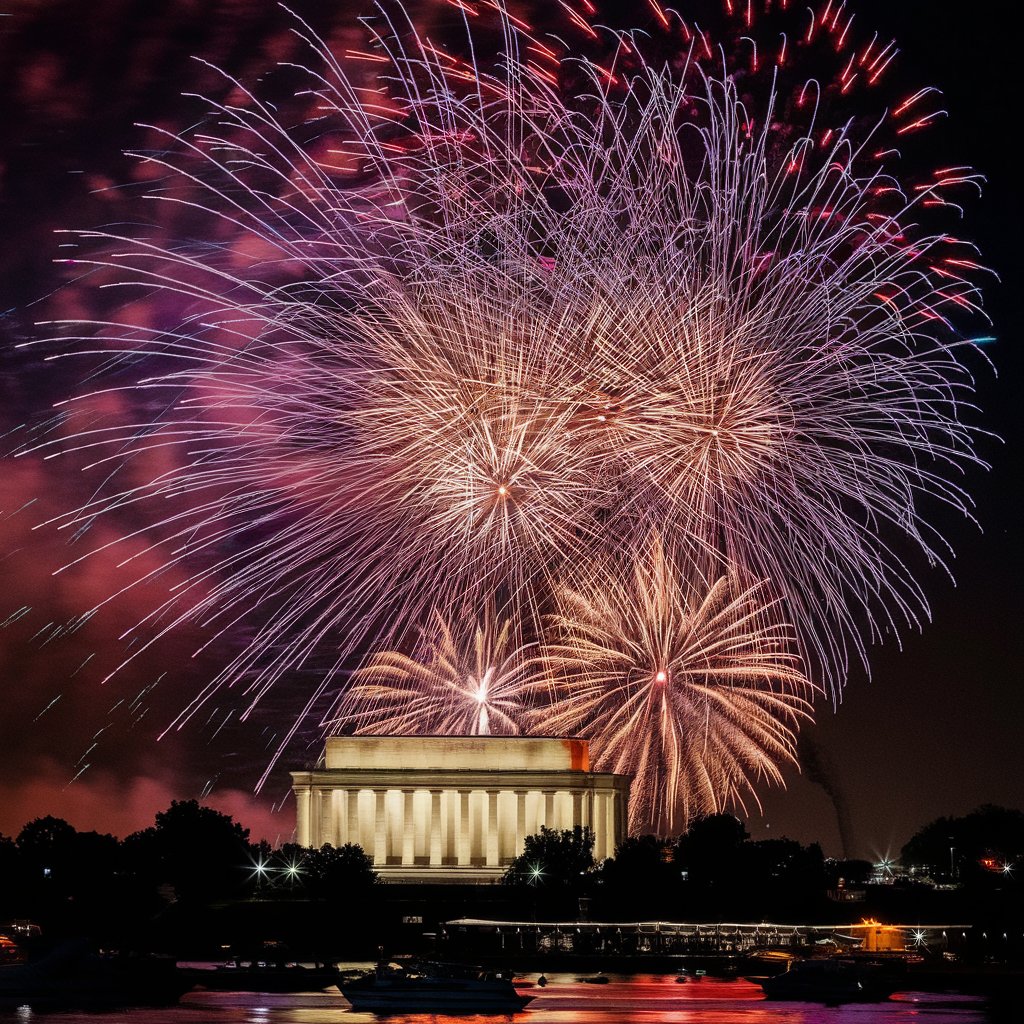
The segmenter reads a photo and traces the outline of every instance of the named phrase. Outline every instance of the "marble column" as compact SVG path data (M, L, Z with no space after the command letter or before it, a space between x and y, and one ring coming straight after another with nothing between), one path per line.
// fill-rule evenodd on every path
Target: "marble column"
M523 853L524 839L526 835L526 790L515 790L516 806L515 845L511 855L518 857Z
M457 859L458 813L459 793L455 790L446 790L444 799L446 810L446 833L444 845L444 857L448 864L453 864Z
M310 794L309 807L310 811L309 818L309 845L315 848L319 848L322 844L320 828L320 792L316 789L311 789Z
M556 827L560 829L570 829L575 822L571 819L572 809L571 793L567 791L556 791L555 796L555 818L557 823Z
M319 798L320 813L319 846L328 843L334 845L336 841L335 830L335 821L333 811L333 803L331 791L327 789L321 789L318 794Z
M616 796L614 792L608 792L605 797L603 825L606 833L606 844L607 856L614 856L615 844Z
M347 820L347 831L346 842L361 846L367 853L368 842L361 830L360 810L359 806L361 790L354 789L348 791Z
M332 841L335 847L339 848L349 842L348 835L348 805L350 794L348 790L338 789L333 791L332 798L332 813L335 824L335 835Z
M310 830L311 826L310 817L310 789L306 788L296 789L296 841L299 845L308 847L312 845Z
M603 793L595 792L592 795L593 825L595 836L595 845L594 852L595 860L600 862L609 856L607 850L606 817L604 803L605 797Z
M440 866L442 862L442 847L441 843L442 827L441 791L433 788L430 792L430 801L428 826L429 830L429 865L434 866Z
M484 854L486 866L495 867L500 864L500 837L498 825L498 798L499 794L497 790L485 790Z
M607 814L606 823L608 852L605 856L613 857L615 852L616 838L616 822L619 799L617 793L609 793L607 803Z
M594 811L593 807L594 797L593 790L588 789L583 792L582 797L582 810L581 823L594 829Z
M471 859L472 824L470 813L470 790L460 789L458 793L458 803L456 815L456 857L458 866L469 866Z
M401 864L409 867L415 863L415 853L416 823L414 819L414 793L412 789L403 789L402 793L403 801L401 823Z
M386 865L388 853L387 848L386 789L374 789L374 837L373 860L375 865L381 866Z

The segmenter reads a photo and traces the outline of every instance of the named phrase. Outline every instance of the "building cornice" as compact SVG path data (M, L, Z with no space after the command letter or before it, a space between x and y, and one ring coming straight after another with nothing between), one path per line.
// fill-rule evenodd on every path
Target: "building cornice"
M628 790L630 776L609 773L599 773L570 770L538 770L516 769L486 771L449 769L337 769L324 768L291 773L294 786L390 789L553 790Z

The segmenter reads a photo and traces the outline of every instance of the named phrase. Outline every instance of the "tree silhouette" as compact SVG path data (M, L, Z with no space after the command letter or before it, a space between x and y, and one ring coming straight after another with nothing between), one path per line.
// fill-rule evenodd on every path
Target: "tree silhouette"
M692 885L711 890L726 889L733 883L739 871L742 846L749 836L742 822L731 814L715 814L698 819L691 824L687 832L680 836L676 845L676 861L680 869L685 872Z
M1003 868L1010 868L1005 874L1012 874L1016 865L1024 866L1024 812L993 805L984 805L966 816L939 818L920 829L902 849L903 865L923 868L936 875L949 875L965 881L1003 872Z
M379 880L373 868L373 861L359 845L347 844L337 848L327 844L318 850L308 851L303 868L306 878L306 889L311 897L339 901L363 898Z
M501 881L506 885L529 886L547 890L578 891L595 865L593 856L594 832L587 826L578 826L565 830L557 830L542 826L539 833L525 837L523 853L510 864Z
M248 842L249 830L237 823L229 816L191 800L171 803L169 809L156 815L155 826L129 836L124 843L126 858L136 872L151 883L172 885L177 898L187 901L206 900L231 896L244 886L253 871L254 864Z

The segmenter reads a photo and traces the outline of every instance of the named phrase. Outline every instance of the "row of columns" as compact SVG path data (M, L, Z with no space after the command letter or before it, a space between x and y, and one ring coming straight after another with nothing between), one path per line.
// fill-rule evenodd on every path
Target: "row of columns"
M588 789L574 790L420 789L314 787L297 791L297 830L299 841L309 845L357 843L372 857L375 865L397 864L409 867L416 864L499 867L521 853L523 836L539 831L540 827L570 828L577 824L589 826L595 831L595 857L600 860L613 854L617 823L626 810L614 791Z

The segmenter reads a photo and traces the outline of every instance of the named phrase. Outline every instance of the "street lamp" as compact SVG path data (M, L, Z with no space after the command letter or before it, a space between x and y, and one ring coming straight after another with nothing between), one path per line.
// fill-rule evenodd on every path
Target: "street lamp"
M263 881L267 873L267 867L261 858L254 864L253 873L256 878L256 887L257 891L261 890Z

